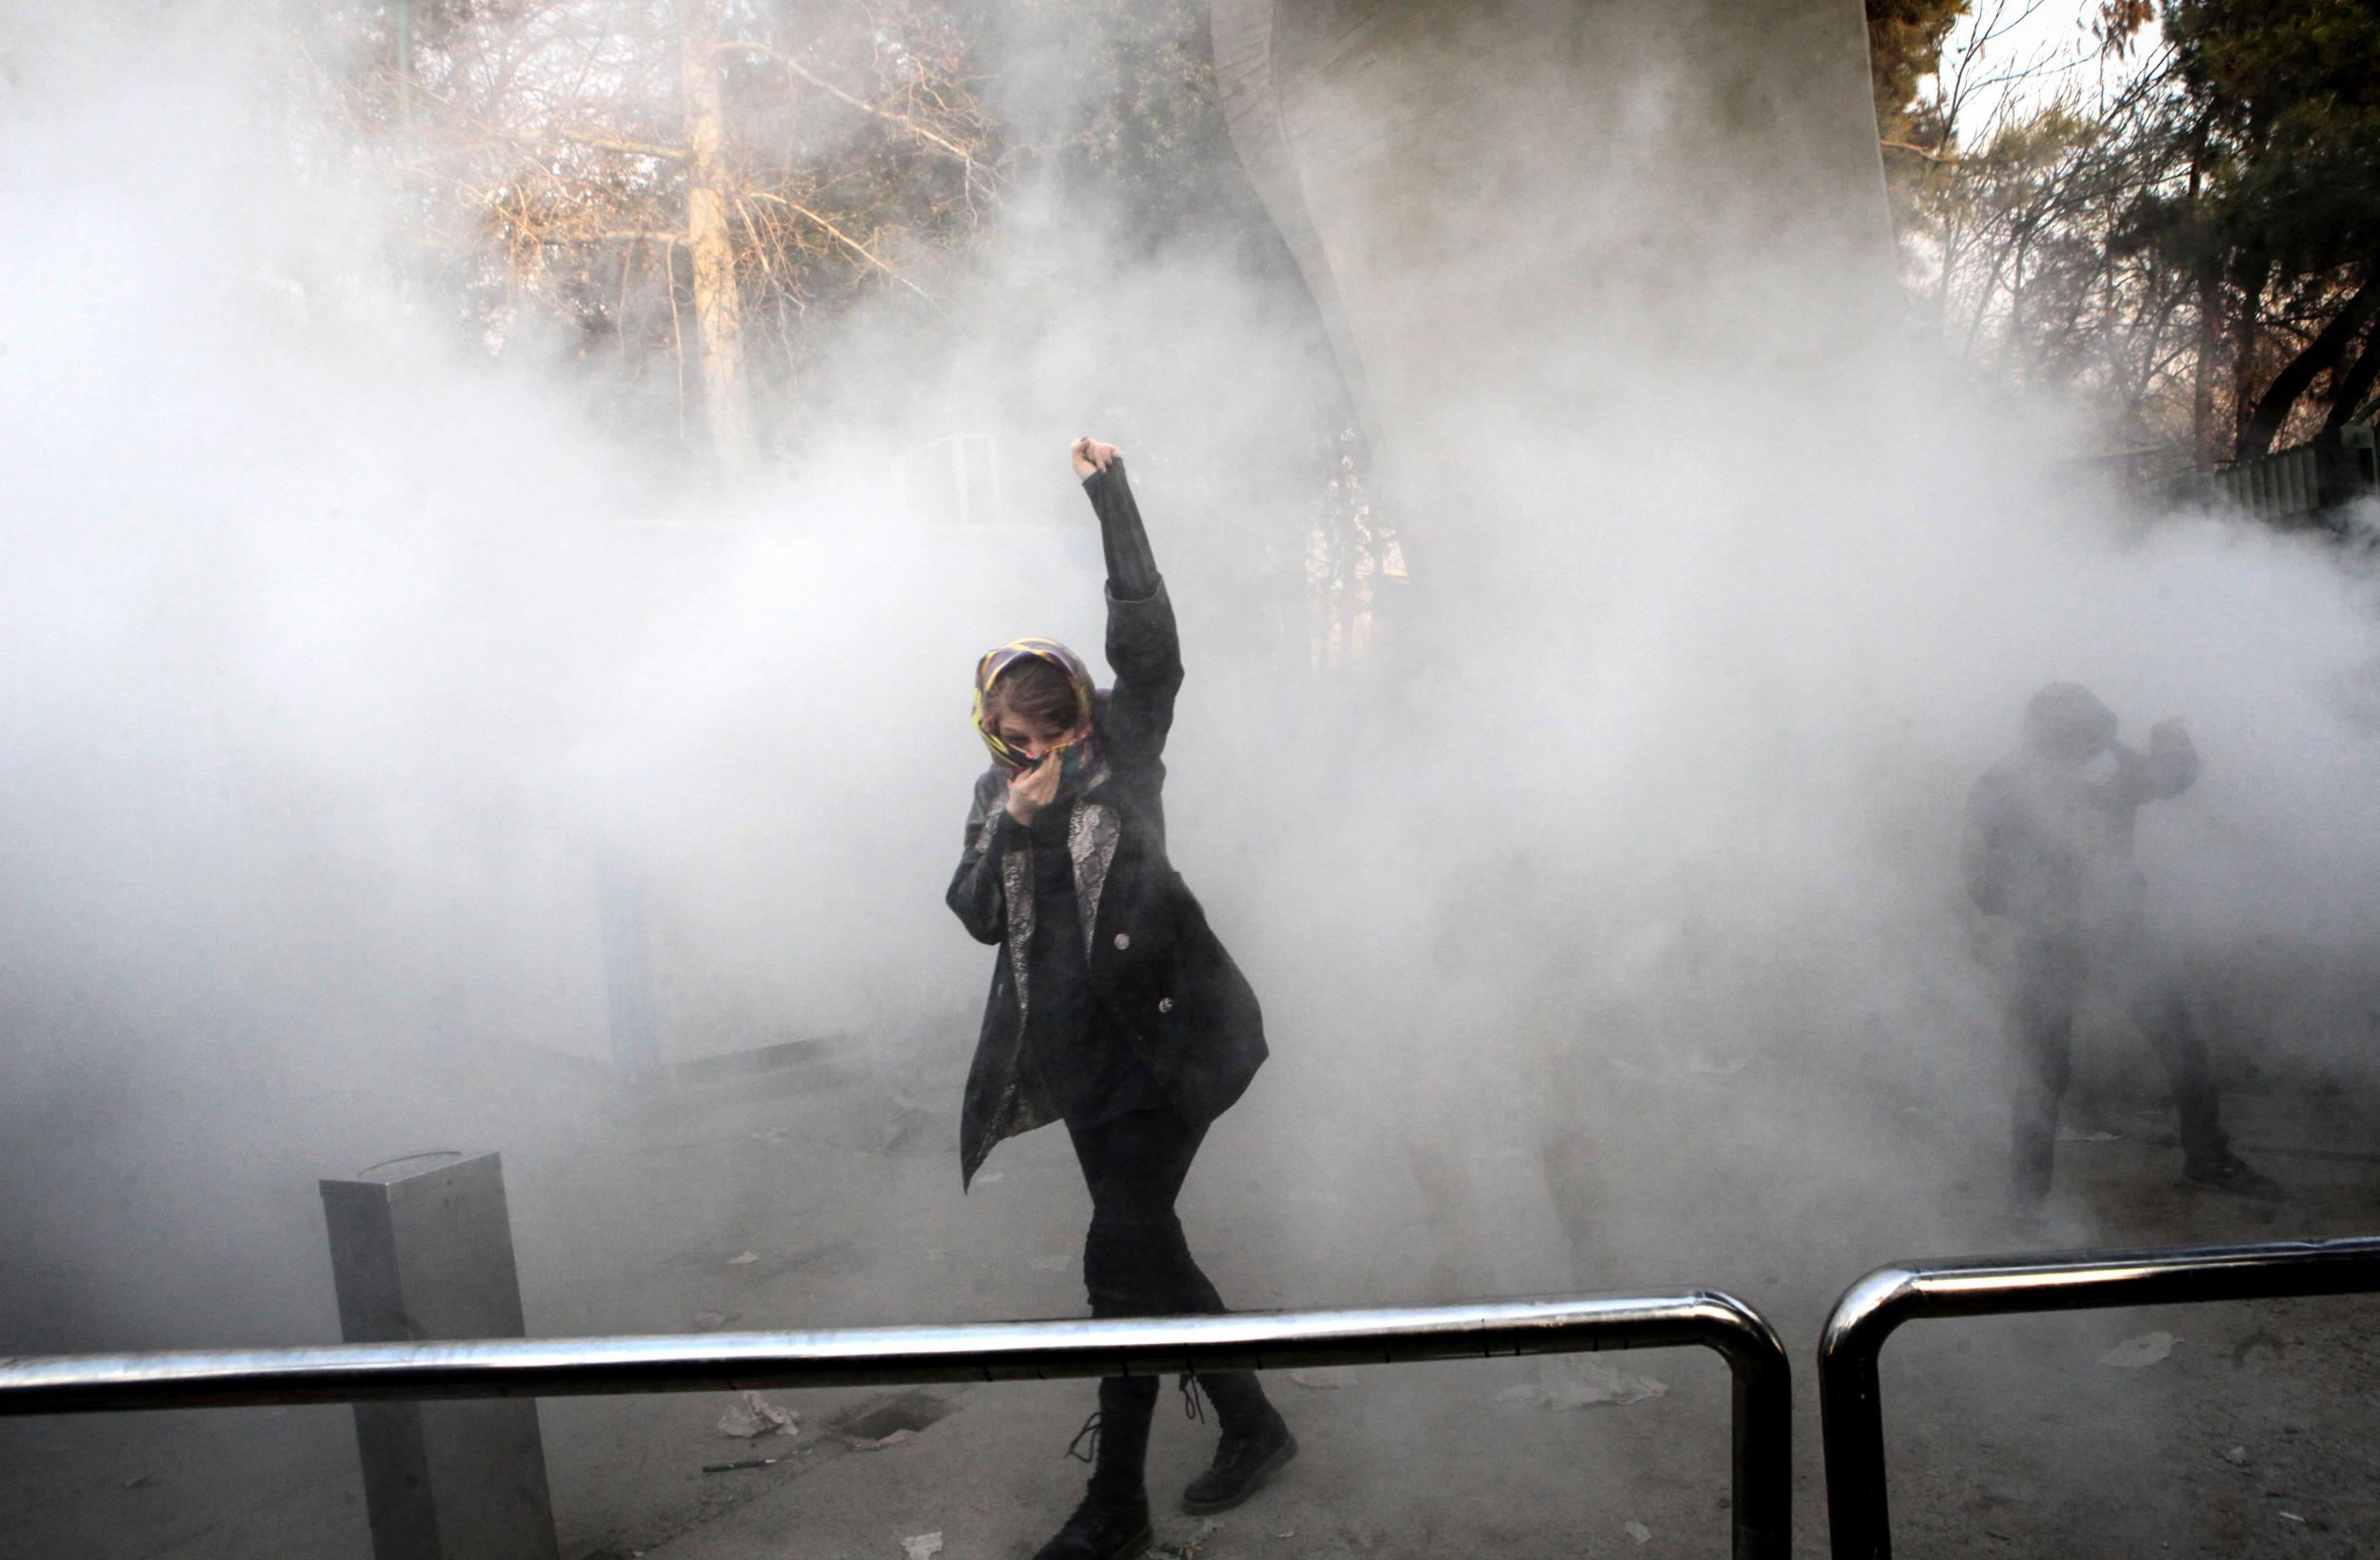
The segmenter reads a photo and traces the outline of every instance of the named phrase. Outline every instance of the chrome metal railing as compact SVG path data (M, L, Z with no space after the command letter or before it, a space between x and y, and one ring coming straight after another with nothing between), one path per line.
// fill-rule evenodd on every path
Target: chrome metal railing
M1692 1290L1664 1293L1549 1298L1423 1307L1151 1318L1036 1321L828 1331L392 1344L0 1358L0 1415L378 1400L614 1394L680 1391L1011 1380L1450 1360L1688 1346L1715 1349L1733 1372L1733 1531L1736 1560L1784 1560L1790 1550L1791 1393L1789 1359L1770 1323L1749 1306L1719 1291Z
M2234 1246L1983 1257L1889 1266L1875 1270L1845 1291L1825 1326L1817 1356L1832 1554L1837 1560L1889 1560L1891 1550L1878 1364L1881 1345L1902 1323L1922 1317L1952 1317L2380 1291L2380 1237Z

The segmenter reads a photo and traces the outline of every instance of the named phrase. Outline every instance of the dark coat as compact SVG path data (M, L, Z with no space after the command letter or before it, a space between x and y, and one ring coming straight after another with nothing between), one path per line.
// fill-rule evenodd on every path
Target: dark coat
M1970 898L1984 913L2009 918L2029 931L2061 938L2136 931L2145 910L2145 886L2135 859L2135 817L2141 806L2188 791L2199 773L2199 759L2187 735L2176 726L2154 731L2147 753L2113 742L2105 774L2028 749L1986 771L1970 793L1961 863Z
M1106 651L1117 683L1097 696L1094 722L1101 764L1070 803L1067 832L1078 902L1086 927L1093 1019L1104 1034L1121 1037L1182 1116L1202 1126L1238 1100L1267 1054L1259 1001L1167 856L1161 794L1165 772L1161 758L1182 673L1173 611L1161 582L1145 601L1108 600ZM947 903L977 940L1002 946L962 1107L962 1185L973 1177L996 1142L1044 1123L1022 1084L1020 1053L1027 999L1026 961L1033 936L1029 835L1004 812L1008 777L995 766L977 780L962 854L947 893Z

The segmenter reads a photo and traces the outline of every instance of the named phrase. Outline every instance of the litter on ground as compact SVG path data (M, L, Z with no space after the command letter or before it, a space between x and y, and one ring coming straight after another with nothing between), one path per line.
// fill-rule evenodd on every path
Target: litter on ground
M766 1457L704 1465L701 1470L705 1474L755 1470L776 1465L781 1459L776 1457Z
M943 1534L939 1530L904 1538L901 1540L906 1560L929 1560L943 1550Z
M1665 1395L1667 1385L1654 1378L1623 1372L1589 1359L1549 1360L1536 1384L1506 1389L1497 1394L1497 1401L1512 1402L1531 1401L1552 1409L1573 1409L1599 1405L1627 1405Z
M2155 1331L2126 1340L2099 1355L2100 1364L2121 1369L2139 1369L2161 1362L2170 1356L2175 1345L2182 1341L2177 1335L2162 1331Z
M771 1433L793 1434L798 1432L798 1416L795 1412L771 1403L756 1391L746 1391L739 1393L739 1401L724 1413L717 1427L720 1434L732 1438L748 1439Z
M1144 1552L1150 1560L1201 1560L1209 1539L1222 1525L1219 1520L1211 1518L1203 1521L1196 1533L1179 1542L1154 1545Z
M1649 1543L1653 1535L1649 1527L1641 1522L1631 1521L1624 1524L1624 1530L1635 1543L1641 1545Z

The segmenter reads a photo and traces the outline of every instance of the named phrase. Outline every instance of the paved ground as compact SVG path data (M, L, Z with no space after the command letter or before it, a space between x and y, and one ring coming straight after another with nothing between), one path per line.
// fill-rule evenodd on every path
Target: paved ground
M1906 1555L2355 1555L2380 1548L2380 1301L2368 1297L1914 1326L1888 1349L1885 1383L1899 1550ZM822 1065L785 1093L743 1084L509 1166L531 1323L547 1334L1080 1313L1081 1191L1061 1137L1048 1132L1005 1147L973 1197L957 1197L946 1118L912 1116L881 1078ZM1663 1394L1625 1406L1551 1407L1532 1389L1574 1379L1536 1361L1376 1368L1270 1381L1307 1449L1273 1490L1212 1526L1166 1510L1158 1535L1184 1557L1722 1554L1725 1547L1727 1379L1717 1362L1694 1351L1607 1356L1602 1366L1660 1381ZM822 1430L887 1392L785 1394L809 1432L744 1446L719 1433L725 1394L545 1402L541 1406L558 1519L569 1558L902 1557L903 1538L941 1531L945 1560L1021 1560L1075 1500L1083 1470L1060 1454L1090 1405L1087 1382L936 1390L944 1414L897 1446L861 1451ZM0 1554L360 1560L369 1553L346 1411L303 1409L28 1421L0 1425ZM1881 1184L1852 1200L1824 1187L1755 1228L1718 1207L1681 1224L1666 1255L1639 1241L1630 1280L1649 1287L1703 1278L1768 1308L1793 1350L1798 1378L1796 1551L1819 1554L1824 1534L1810 1349L1833 1295L1864 1267L1898 1254L1990 1245L1988 1181L1951 1162L1937 1196ZM1442 1249L1371 1233L1333 1249L1311 1244L1360 1178L1309 1175L1291 1197L1255 1149L1276 1126L1259 1114L1209 1144L1187 1214L1227 1295L1246 1306L1420 1297L1450 1282ZM2300 1193L2281 1211L2180 1190L2172 1152L2145 1140L2159 1123L2123 1104L2076 1122L2118 1136L2065 1145L2058 1244L2205 1241L2380 1231L2380 1164L2354 1158L2266 1157ZM2240 1138L2352 1153L2372 1148L2370 1102L2250 1099L2232 1107ZM1208 1454L1212 1430L1180 1418L1169 1392L1151 1461L1160 1497L1178 1490ZM2160 1330L2179 1338L2163 1361L2130 1371L2100 1363L2112 1347ZM1716 1142L1735 1140L1724 1091L1758 1082L1715 1081L1696 1122ZM1517 1213L1482 1236L1548 1249L1549 1229ZM1559 1265L1521 1263L1498 1286L1557 1287ZM764 1470L704 1475L701 1464L776 1452L785 1459Z

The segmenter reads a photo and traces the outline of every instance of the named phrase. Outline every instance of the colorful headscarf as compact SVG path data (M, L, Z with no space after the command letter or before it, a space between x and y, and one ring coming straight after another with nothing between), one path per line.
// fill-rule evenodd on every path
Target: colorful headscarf
M979 662L974 683L973 722L997 765L1012 773L1030 767L1032 760L999 737L992 718L988 694L998 679L1020 662L1028 658L1048 661L1065 672L1079 699L1080 715L1075 724L1088 725L1094 709L1094 683L1086 664L1067 647L1052 640L1027 637L988 651ZM1070 752L1067 762L1070 772L1077 766Z

